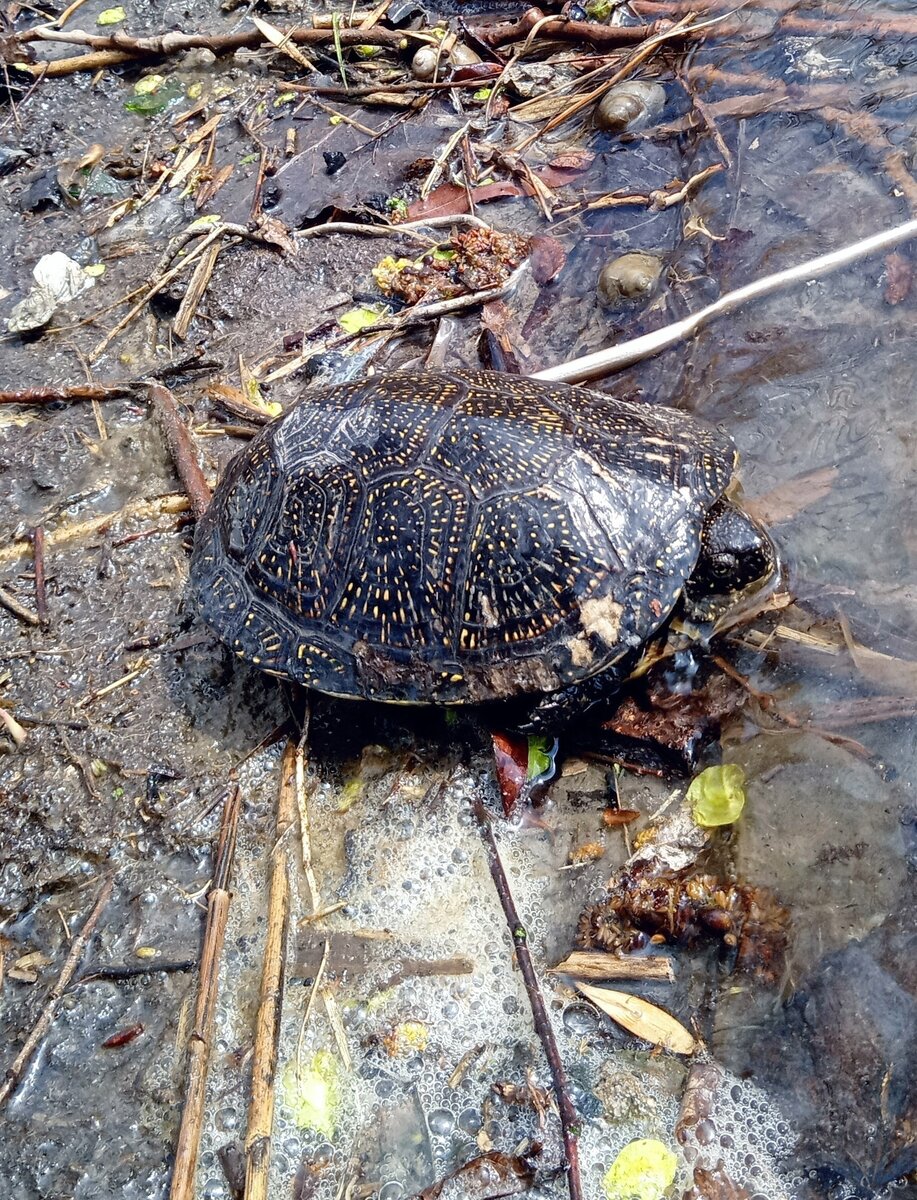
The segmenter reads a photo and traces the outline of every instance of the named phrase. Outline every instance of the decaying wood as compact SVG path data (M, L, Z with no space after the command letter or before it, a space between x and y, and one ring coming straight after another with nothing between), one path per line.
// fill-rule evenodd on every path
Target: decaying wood
M578 978L598 980L625 979L673 982L674 974L670 960L661 956L649 957L620 957L604 951L575 951L551 970L555 974L567 974Z
M38 1017L19 1053L6 1071L0 1087L0 1108L7 1102L17 1087L28 1064L54 1020L58 1006L80 963L97 924L110 898L115 880L109 876L104 882L91 911L84 922L78 934L74 937L59 977L51 989Z
M131 390L131 384L115 384L109 385L96 384L68 387L47 387L0 391L0 404L42 405L48 403L107 399L127 395Z
M45 534L45 542L48 547L60 547L85 538L91 537L124 520L150 521L159 516L185 513L191 508L187 496L182 494L170 494L148 500L131 501L119 510L64 525ZM8 563L30 555L32 548L32 539L20 539L0 547L0 563Z
M234 784L226 797L214 863L213 877L207 900L207 913L194 1018L188 1045L188 1062L184 1103L178 1138L169 1200L193 1200L195 1193L194 1183L205 1110L207 1080L218 996L220 963L231 898L229 886L235 849L238 819L241 807L241 790Z
M679 321L637 338L535 373L532 378L573 383L580 383L600 377L648 358L689 339L719 316L732 312L750 302L773 294L797 283L804 283L848 266L857 261L917 236L917 218L796 266L765 277L722 296L712 304Z
M296 743L289 741L281 761L275 836L272 852L267 934L256 1025L252 1072L252 1087L246 1137L246 1200L267 1200L274 1111L274 1091L285 976L290 905L290 844L296 816Z
M187 337L188 330L209 283L221 248L220 243L214 242L199 260L172 325L172 331L181 341Z

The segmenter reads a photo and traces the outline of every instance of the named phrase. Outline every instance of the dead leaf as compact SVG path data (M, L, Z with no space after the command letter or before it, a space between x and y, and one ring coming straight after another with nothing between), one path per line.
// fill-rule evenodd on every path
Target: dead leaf
M634 995L577 982L576 986L583 995L624 1028L652 1044L679 1054L692 1054L696 1047L695 1039L683 1025L665 1011Z
M603 823L606 827L613 828L627 825L638 819L641 814L639 810L606 808L602 815Z
M541 235L532 238L530 244L530 260L533 278L539 286L544 286L556 279L566 262L566 251L558 239L550 236Z
M248 14L252 22L267 41L302 67L310 71L314 69L314 65L298 48L291 40L290 36L256 15Z
M464 188L452 183L444 183L433 190L425 200L412 202L408 208L407 220L414 221L426 219L436 216L452 216L467 213L469 209L467 192ZM522 187L510 181L501 181L472 189L472 197L475 204L508 196L520 196L526 193Z
M557 155L551 159L548 165L552 168L563 170L573 170L579 172L587 170L595 160L595 153L580 148L579 150L570 150Z
M235 163L229 163L216 171L211 179L203 181L198 187L195 199L195 207L198 211L211 201L228 180L235 169Z
M508 820L514 815L521 799L527 778L528 764L528 743L525 737L515 738L499 733L492 733L492 740L496 772L505 816Z
M786 481L763 495L744 503L747 512L766 525L771 526L791 519L804 509L822 499L829 494L838 475L838 469L832 466L814 470Z
M288 254L293 255L297 254L297 245L286 225L276 218L267 216L261 213L256 224L258 231L268 243L276 246Z
M901 252L893 252L885 258L886 278L884 293L885 302L890 305L895 305L906 299L911 290L913 275L912 264Z

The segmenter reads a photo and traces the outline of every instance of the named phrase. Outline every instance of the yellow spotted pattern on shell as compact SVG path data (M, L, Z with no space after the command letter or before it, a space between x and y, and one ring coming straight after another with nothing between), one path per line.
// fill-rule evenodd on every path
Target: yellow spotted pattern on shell
M463 703L555 690L606 669L642 644L666 620L697 560L702 518L731 481L737 456L730 440L680 412L645 403L626 402L589 390L491 372L392 373L311 393L234 458L196 532L191 581L201 615L238 655L262 669L330 694L405 702Z

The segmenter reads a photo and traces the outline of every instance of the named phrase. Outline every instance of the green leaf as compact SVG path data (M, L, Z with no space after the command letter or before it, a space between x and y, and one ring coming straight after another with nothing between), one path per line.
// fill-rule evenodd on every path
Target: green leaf
M474 91L472 98L477 101L487 101L493 93L493 87L485 87Z
M360 59L371 59L377 56L381 52L381 47L370 45L362 45L354 47L357 55Z
M175 80L166 81L163 76L153 75L140 80L134 87L134 96L125 102L124 110L146 116L155 115L162 112L172 103L184 95L183 90Z
M688 789L686 798L691 806L694 821L701 827L715 827L733 823L740 817L746 802L744 770L737 764L725 764L707 768L693 779Z
M409 210L407 202L403 199L399 197L389 197L386 202L386 208L396 219L400 220L408 216Z
M375 307L362 306L349 310L338 318L338 323L347 333L356 334L374 325L385 315L385 311Z
M287 91L277 96L274 101L274 106L278 107L288 102L295 100L297 96L297 93L291 91Z
M603 1179L603 1187L606 1200L663 1200L675 1178L678 1161L675 1154L661 1141L651 1138L633 1140L620 1151Z
M528 736L528 760L526 778L528 782L540 778L553 772L558 745L557 739L543 736Z
M123 6L118 6L102 11L97 18L97 25L102 26L108 26L117 24L123 22L126 18L126 14Z

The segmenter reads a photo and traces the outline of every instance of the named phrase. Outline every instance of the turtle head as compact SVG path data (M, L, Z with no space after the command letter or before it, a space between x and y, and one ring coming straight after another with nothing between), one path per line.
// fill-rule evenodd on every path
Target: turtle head
M684 589L686 613L694 620L704 621L716 620L734 609L776 579L778 559L773 542L765 530L734 502L722 497L709 509L702 528L700 554L694 570Z

